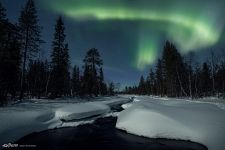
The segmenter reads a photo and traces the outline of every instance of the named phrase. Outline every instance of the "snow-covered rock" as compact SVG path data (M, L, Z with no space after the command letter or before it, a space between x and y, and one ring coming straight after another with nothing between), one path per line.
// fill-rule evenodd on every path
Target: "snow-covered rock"
M176 139L189 140L203 144L207 146L211 150L225 150L224 138L225 140L225 110L221 107L222 103L218 107L218 103L213 103L195 102L188 100L165 100L155 99L151 97L136 97L136 102L118 115L118 118L116 126L119 129L125 130L129 133L152 138L163 138Z

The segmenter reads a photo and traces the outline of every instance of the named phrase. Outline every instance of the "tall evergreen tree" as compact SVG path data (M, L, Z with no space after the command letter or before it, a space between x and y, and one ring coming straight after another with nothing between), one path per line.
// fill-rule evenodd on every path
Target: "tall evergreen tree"
M112 95L116 94L114 92L115 86L113 82L110 82L109 84L108 91L108 95L114 96Z
M200 76L201 79L200 82L201 80L200 87L201 90L202 96L209 96L211 91L211 86L212 88L211 84L210 73L209 65L205 62L204 64L203 62L202 69Z
M72 86L73 96L77 96L80 95L81 86L80 83L81 85L80 81L81 83L80 76L80 71L78 66L77 68L76 64L73 69L72 76Z
M198 97L200 96L200 89L201 77L200 73L201 75L201 66L200 68L199 64L195 64L193 72L194 84L193 83L194 89L194 93L196 94L192 95L197 98Z
M40 98L41 96L45 96L46 85L47 83L48 77L47 75L49 70L47 68L46 70L48 64L46 62L39 60L35 61L30 61L28 69L27 78L27 83L28 91L30 95L30 96Z
M39 19L38 21L37 11L33 0L28 0L24 8L22 9L21 14L19 20L20 36L20 41L22 48L23 62L22 69L21 86L21 90L20 99L22 99L24 95L25 85L25 76L27 60L30 59L35 56L40 49L40 44L42 43L41 36L41 28L38 23Z
M194 87L193 89L194 85L193 87L194 82L193 77L193 65L194 53L192 52L190 52L187 57L187 60L186 69L187 67L186 71L187 69L188 83L187 81L188 85L188 89L189 93L188 95L192 98L193 98L193 91Z
M157 91L157 95L162 95L160 96L164 95L164 87L163 82L164 84L163 80L162 67L162 63L160 59L159 58L157 63L156 70L156 83Z
M8 23L6 16L6 10L2 5L0 1L0 30L1 28L0 33L0 48L1 52L0 50L0 55L2 55L3 48L6 40L7 39L6 35L7 37L6 23Z
M146 93L146 86L145 81L143 76L141 76L139 83L138 89L138 93L142 95L145 95Z
M6 10L2 5L0 2L0 104L2 104L6 102L6 100L13 99L15 96L18 89L18 84L20 68L20 45L18 42L18 30L16 26L10 23L6 17Z
M52 45L53 49L51 56L51 66L52 68L50 82L50 90L52 98L69 95L70 91L69 92L70 87L69 82L70 84L69 65L69 59L68 48L68 44L65 44L65 38L66 36L64 32L65 29L64 24L61 17L59 17L56 22L55 29L54 37Z
M83 61L84 61L85 65L85 69L87 69L83 72L85 73L83 77L85 78L82 80L87 80L84 82L88 82L86 84L86 86L89 86L85 88L87 89L88 87L89 91L88 93L89 95L94 94L96 97L99 93L99 86L97 70L99 70L103 63L99 53L97 49L93 48L87 52L87 53Z
M104 76L102 66L99 71L99 86L100 94L102 95L106 95L107 93L107 86L104 82Z
M147 77L146 82L147 94L154 95L155 93L155 74L151 68L150 71Z
M162 57L162 61L163 75L165 80L165 84L166 94L169 96L180 96L187 95L184 87L183 83L185 79L185 69L182 57L181 56L174 45L171 43L167 41L164 47L163 55Z

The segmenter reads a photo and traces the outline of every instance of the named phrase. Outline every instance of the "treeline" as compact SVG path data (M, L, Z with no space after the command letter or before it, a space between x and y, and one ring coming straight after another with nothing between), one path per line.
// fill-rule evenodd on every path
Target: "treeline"
M82 69L75 65L71 72L70 70L71 66L69 52L69 46L66 40L65 27L62 18L58 17L56 21L54 36L52 43L52 47L50 60L43 60L43 58L37 57L39 56L41 44L45 42L42 40L41 33L42 27L40 26L36 8L33 0L28 0L26 4L22 9L17 23L13 24L7 19L6 10L0 2L0 105L5 104L8 100L21 99L25 97L35 97L39 98L42 97L55 98L65 96L96 96L101 95L114 94L114 86L112 82L108 85L104 82L103 66L103 62L97 49L93 48L88 51L83 61L84 64Z
M139 85L131 87L125 87L124 93L132 94L149 95L153 95L173 97L187 97L196 98L208 96L216 96L225 97L225 55L220 57L220 59L211 51L209 59L205 62L201 63L197 63L194 58L194 54L193 52L183 58L178 51L174 44L167 41L164 47L163 51L162 56L158 61L154 69L150 69L150 72L145 79L142 75L140 78Z

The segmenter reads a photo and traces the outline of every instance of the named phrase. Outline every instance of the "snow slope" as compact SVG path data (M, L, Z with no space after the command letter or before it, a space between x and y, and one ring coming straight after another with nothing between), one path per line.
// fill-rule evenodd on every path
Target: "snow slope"
M86 123L92 123L94 118L89 117L105 115L111 110L109 106L119 104L125 103L130 100L126 98L116 97L106 97L104 98L95 99L95 101L81 103L81 100L73 100L69 99L63 100L38 100L32 99L34 100L28 100L8 107L0 108L0 145L8 143L12 143L22 137L33 132L37 132L49 129L64 127L71 126L75 126ZM88 120L85 118L89 118Z
M224 138L225 140L225 110L224 103L215 101L213 102L206 102L186 100L170 99L168 100L164 98L155 98L147 96L137 96L134 103L125 110L119 114L116 126L119 129L125 130L129 133L152 138L163 138L176 139L189 140L200 143L207 146L211 150L225 150Z

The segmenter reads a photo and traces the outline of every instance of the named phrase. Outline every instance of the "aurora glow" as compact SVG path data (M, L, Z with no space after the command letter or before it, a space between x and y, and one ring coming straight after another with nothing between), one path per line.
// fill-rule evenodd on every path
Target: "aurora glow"
M54 11L65 15L76 21L97 21L102 22L110 20L118 21L119 20L127 21L142 22L141 29L141 33L139 33L138 46L136 52L135 60L132 61L132 65L141 70L146 68L146 66L154 63L157 58L158 44L160 39L157 33L153 35L145 35L148 33L142 32L150 28L157 30L163 31L167 39L169 39L174 42L183 53L190 51L202 49L215 45L221 38L221 33L223 32L224 22L217 23L220 18L221 11L218 4L209 2L201 1L196 2L192 0L187 3L184 1L172 0L166 2L162 0L157 1L135 0L127 1L129 0L69 0L65 1L57 0L51 0L45 3L47 5ZM157 24L155 27L151 26L152 22L163 24L159 28ZM217 6L217 10L213 7Z

